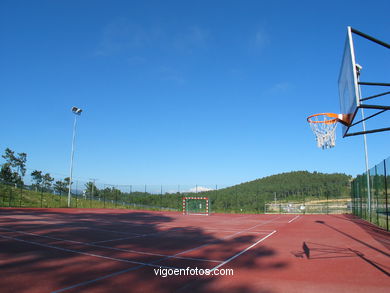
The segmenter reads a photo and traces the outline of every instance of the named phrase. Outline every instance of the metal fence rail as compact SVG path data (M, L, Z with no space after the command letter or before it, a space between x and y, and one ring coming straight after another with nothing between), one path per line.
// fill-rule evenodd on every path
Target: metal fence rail
M238 186L228 189L226 185L126 185L96 184L95 188L91 189L87 189L88 181L75 181L72 185L70 208L121 208L151 210L172 211L182 211L182 198L186 196L206 196L210 198L211 212L224 213L264 213L264 200L262 194L252 192L250 200L247 196L248 190L243 190ZM68 207L67 202L68 192L66 187L61 189L52 186L32 185L21 184L17 185L4 182L0 182L0 207L20 207L51 208L64 208Z

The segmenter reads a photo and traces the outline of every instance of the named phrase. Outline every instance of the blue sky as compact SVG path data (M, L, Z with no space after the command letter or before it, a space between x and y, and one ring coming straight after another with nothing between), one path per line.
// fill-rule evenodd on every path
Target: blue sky
M322 112L339 112L337 83L346 32L348 25L386 41L390 41L389 1L103 1L4 1L0 2L0 92L2 111L0 118L0 152L7 147L28 154L28 173L37 168L61 178L68 175L73 117L70 108L75 105L85 110L78 121L74 173L77 178L98 178L100 182L116 184L234 184L282 172L297 170L345 173L355 175L365 170L362 136L341 139L339 128L336 148L324 151L316 148L314 136L306 122L307 115ZM368 135L369 160L371 166L389 156L390 132ZM378 73L379 81L386 82L384 64L389 64L389 54L369 53L362 44L358 57L372 63L367 71Z

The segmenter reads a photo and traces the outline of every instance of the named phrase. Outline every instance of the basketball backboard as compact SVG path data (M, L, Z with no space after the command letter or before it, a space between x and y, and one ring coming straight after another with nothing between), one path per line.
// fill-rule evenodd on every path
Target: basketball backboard
M390 87L390 83L386 82L361 82L360 79L362 67L356 62L355 55L355 50L353 36L356 35L364 39L390 50L390 45L373 37L359 31L351 27L347 27L347 33L339 76L338 82L340 109L340 117L339 121L342 126L342 137L371 133L386 131L390 131L390 127L381 128L366 130L364 126L362 131L354 132L350 133L350 128L387 111L390 110L390 105L381 103L380 105L376 104L366 103L366 101L375 99L390 94L390 91L381 92L377 94L362 98L361 93L361 86L366 86L378 88ZM378 112L366 117L362 114L363 118L357 122L356 116L360 108L363 114L363 109L377 110Z
M360 98L358 80L357 70L355 58L354 46L351 27L348 27L347 31L347 35L345 43L340 72L338 82L340 109L340 113L346 115L349 119L349 124L342 124L342 133L344 137L348 130L350 125L354 119L360 105Z
M362 75L362 67L356 62L354 41L352 36L356 35L367 41L390 50L390 44L384 42L378 39L361 32L351 27L347 27L347 36L345 42L341 65L338 82L340 110L339 114L331 113L322 113L311 115L306 118L316 136L317 145L323 149L335 147L335 133L336 125L340 122L342 129L342 133L343 137L381 132L390 131L389 120L385 120L386 127L382 128L378 128L378 124L367 130L364 122L390 110L390 103L383 102L372 104L373 100L379 98L390 95L390 90L378 93L375 89L375 93L363 98L361 92L361 86L371 87L371 89L390 87L390 82L363 82L359 80ZM382 61L379 67L383 67L387 71L386 63ZM354 131L359 124L362 125L362 131ZM369 116L364 115L364 108L374 112L368 112ZM356 116L361 116L358 120Z

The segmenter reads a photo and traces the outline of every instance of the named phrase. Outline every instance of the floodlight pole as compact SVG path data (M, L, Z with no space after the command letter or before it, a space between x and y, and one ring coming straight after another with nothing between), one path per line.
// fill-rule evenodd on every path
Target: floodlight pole
M77 116L79 116L80 115L82 110L75 107L74 108L73 106L72 111L75 115L73 127L72 144L71 150L70 169L70 177L68 189L68 197L67 206L70 207L71 203L71 189L73 173L73 168L74 150L75 138L76 134Z

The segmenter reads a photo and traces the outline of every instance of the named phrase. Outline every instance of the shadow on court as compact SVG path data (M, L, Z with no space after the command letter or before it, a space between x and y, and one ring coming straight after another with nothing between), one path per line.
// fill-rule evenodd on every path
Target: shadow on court
M390 275L389 271L389 267L384 263L379 263L369 258L362 252L348 247L338 247L325 244L311 243L307 242L303 242L303 252L308 259L342 258L351 257L357 257L389 277ZM316 223L323 225L332 230L374 251L388 258L390 257L390 254L383 250L373 246L366 242L359 239L344 231L329 224L325 221L321 220L317 220ZM357 220L358 225L364 229L370 236L374 231L382 230L379 228L371 229L370 225L368 225L364 222L360 224ZM356 223L355 221L352 222Z
M274 249L261 245L255 246L248 253L244 253L234 260L234 268L236 276L213 277L175 276L164 278L155 274L154 269L164 265L174 268L177 263L179 268L194 267L210 269L218 264L196 260L171 258L176 254L199 247L199 254L194 253L191 257L197 258L224 260L258 240L258 235L238 235L230 238L218 237L193 223L191 219L177 214L169 215L157 212L114 210L81 210L13 209L0 209L0 263L2 275L0 282L2 292L160 292L219 292L218 282L223 278L227 280L238 280L239 269L258 268L265 270L281 270L288 264L279 262L263 264L263 259L272 257L275 253ZM271 292L258 287L254 289L250 284L244 285L238 284L223 288L223 292Z
M330 225L324 221L317 221L315 222L325 226L347 237L369 248L390 258L390 254L385 251L375 247L351 235L331 225ZM355 224L357 224L370 235L373 236L373 235L378 236L377 232L378 230L384 233L380 233L384 236L388 237L389 233L379 228L372 225L374 227L371 227L365 223L361 223L357 222L357 223L354 221ZM380 238L379 240L374 237L373 238L375 239L382 244L383 244L386 239Z
M347 214L349 215L337 216L339 215L332 215L332 217L352 222L358 226L370 235L377 241L379 242L389 250L390 250L390 242L386 239L390 236L390 232L384 229L374 225L356 216Z

